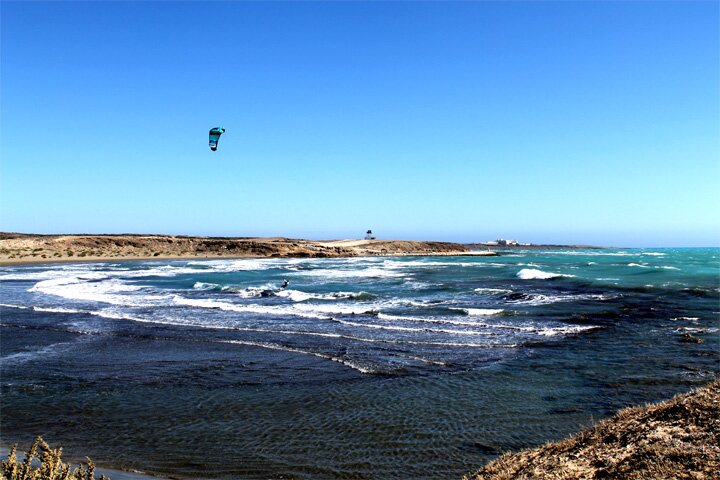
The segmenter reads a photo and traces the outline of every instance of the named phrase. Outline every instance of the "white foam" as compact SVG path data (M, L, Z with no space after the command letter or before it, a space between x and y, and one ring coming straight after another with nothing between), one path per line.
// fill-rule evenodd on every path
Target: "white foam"
M281 290L275 294L280 297L287 298L295 302L300 302L312 299L317 297L312 294L304 292L297 290Z
M58 278L39 282L29 289L30 292L37 292L69 299L108 303L113 305L132 306L147 306L154 305L167 296L145 295L127 295L126 293L142 290L141 286L128 285L117 279L108 279L105 275L89 272L81 277L77 276Z
M0 275L0 280L14 281L23 280L46 280L66 277L74 275L80 275L88 272L88 270L79 269L67 270L57 270L53 269L49 270L26 272L13 272Z
M173 301L175 304L199 308L214 309L244 313L251 313L263 315L287 315L321 319L329 319L328 315L323 315L321 309L303 309L298 306L281 306L249 304L236 304L223 301L208 299L192 299L179 296L174 296Z
M516 276L521 279L527 280L530 279L550 279L562 277L574 277L574 275L560 274L547 272L535 269L528 269L526 268L519 271Z
M219 329L263 333L290 335L313 336L329 338L342 339L367 343L397 344L420 345L444 347L489 348L516 348L518 344L493 344L483 343L445 342L400 339L392 338L369 338L346 334L276 329L253 328L236 325L218 324L211 324L200 322L192 318L177 320L155 318L151 319L128 315L122 312L106 309L105 310L86 312L93 315L114 319L128 320L143 323L182 326L190 326L200 328Z
M9 308L22 309L29 309L32 307L27 306L10 304L0 303L0 306Z
M638 263L629 263L627 266L631 267L648 268L662 269L673 270L681 270L677 267L671 266L651 266L645 263L640 264Z
M378 308L393 308L410 306L423 308L427 307L431 307L435 305L439 304L439 302L431 302L427 300L415 300L404 298L391 298L393 299L382 300L372 304Z
M633 256L636 254L622 251L620 252L590 251L542 251L543 254L559 255L578 256Z
M109 309L103 309L101 310L82 312L95 316L99 316L99 317L117 320L126 320L147 323L153 322L141 317L135 316L119 310Z
M512 290L508 289L492 288L476 288L475 287L474 292L482 294L488 293L491 294L503 294L512 293Z
M39 307L35 306L31 308L37 312L60 313L64 313L77 314L88 313L82 310L57 307Z
M432 288L437 286L441 286L441 284L415 281L412 279L406 279L404 285L414 290L419 290Z
M333 314L348 315L353 314L357 315L364 314L374 314L378 312L373 305L363 305L359 306L353 305L338 305L334 304L330 305L304 304L301 304L290 307L300 311L307 312L329 314Z
M244 288L235 286L225 286L221 288L221 291L226 292L231 292L240 297L241 298L255 298L264 296L268 296L275 293L273 292L277 290L277 286L269 284L264 285L266 286L254 287L248 287Z
M384 269L379 267L371 267L357 270L341 269L319 269L293 272L292 275L297 275L319 277L336 279L343 278L371 278L394 277L399 277L404 276L404 274L396 271Z
M76 342L61 342L51 345L45 346L35 350L20 352L8 355L4 357L0 357L0 363L5 364L11 363L12 364L24 363L35 359L47 357L49 355L56 354L66 350Z
M386 321L397 321L415 323L415 322L439 324L447 324L465 326L471 326L475 327L479 326L483 326L483 324L476 322L456 320L454 319L430 317L431 318L423 317L394 315L379 313L378 315L378 319Z
M504 312L504 309L491 309L469 308L463 309L468 315L473 316L487 316L496 315Z
M684 327L680 327L675 329L675 331L679 332L698 333L704 334L705 333L714 333L718 331L718 329L716 328L702 328Z
M356 327L386 330L402 331L416 333L437 333L457 335L491 335L487 332L483 332L463 330L436 329L430 328L417 328L394 326L371 324L373 323L362 323L352 322L340 319L334 319L335 321L344 325Z
M487 316L496 315L504 312L504 309L489 309L473 308L469 308L449 307L450 310L455 311L461 312L469 316Z
M240 340L222 340L217 343L222 343L257 347L267 349L314 356L339 363L365 374L377 373L377 370L365 367L357 363L338 357L322 353L290 347L274 343L266 342L259 342Z
M170 277L182 274L198 273L197 269L165 265L151 268L136 270L132 270L125 268L110 268L109 270L107 265L99 263L97 264L75 264L66 268L57 268L40 271L24 272L11 272L0 276L0 280L38 280L42 281L49 280L78 277L91 278L97 280L107 278L132 278L153 277L157 276L164 277Z
M309 318L315 318L326 320L332 318L328 315L360 315L370 313L375 313L372 305L361 306L351 305L321 305L304 303L291 305L273 305L239 304L205 298L187 298L179 296L175 296L173 300L175 304L201 308L210 308L235 312L254 313L264 315L291 315Z
M364 292L357 293L349 292L333 292L325 294L317 293L310 293L297 290L286 289L277 291L276 294L279 297L287 298L295 302L301 302L313 299L316 300L338 300L355 298L364 294Z
M602 301L614 298L612 295L598 294L581 294L577 295L569 294L552 295L534 294L529 297L530 298L509 301L509 303L515 304L536 306L541 305L546 305L556 303L560 303L591 300L598 301Z
M140 278L149 277L172 277L184 274L194 274L198 273L198 269L183 267L178 267L170 265L165 265L157 267L139 270L119 269L100 271L92 272L107 277Z
M387 268L394 269L421 268L431 268L435 269L438 267L467 267L486 266L486 263L478 262L451 262L439 260L435 257L428 257L427 260L410 260L406 261L392 260L383 260L382 265Z
M189 261L186 265L191 265L204 267L208 270L216 272L226 272L247 271L266 270L272 268L280 268L284 266L282 261L278 259L229 259L227 260L216 260L194 261Z
M589 331L598 329L603 327L595 326L566 326L560 327L538 329L536 332L539 335L545 336L568 335L577 334Z

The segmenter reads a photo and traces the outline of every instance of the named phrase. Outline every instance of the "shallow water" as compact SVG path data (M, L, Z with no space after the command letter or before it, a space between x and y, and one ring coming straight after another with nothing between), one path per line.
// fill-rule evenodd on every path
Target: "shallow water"
M28 442L39 433L74 457L90 455L101 464L185 476L256 478L449 478L476 468L504 450L526 447L561 437L624 406L662 399L718 377L719 366L719 249L595 250L514 251L498 257L414 257L327 259L262 259L71 264L0 268L2 443Z

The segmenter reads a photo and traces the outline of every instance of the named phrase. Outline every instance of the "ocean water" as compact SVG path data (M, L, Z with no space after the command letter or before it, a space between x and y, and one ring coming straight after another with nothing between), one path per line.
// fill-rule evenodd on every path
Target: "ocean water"
M720 371L720 249L513 250L496 257L385 257L330 259L258 259L56 264L0 268L0 443L29 443L39 433L73 459L91 455L97 463L182 477L221 478L458 478L502 453L558 439L625 406L663 399L716 379Z

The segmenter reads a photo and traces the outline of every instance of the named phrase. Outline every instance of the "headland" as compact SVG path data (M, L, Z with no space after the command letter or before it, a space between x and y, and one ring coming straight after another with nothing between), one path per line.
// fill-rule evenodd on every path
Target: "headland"
M36 263L73 262L162 259L225 258L281 258L285 257L306 258L402 255L495 255L492 251L473 251L467 246L458 243L427 241L389 240L311 240L280 237L261 238L257 237L217 237L127 234L111 235L82 234L64 235L47 235L12 233L0 233L0 265Z

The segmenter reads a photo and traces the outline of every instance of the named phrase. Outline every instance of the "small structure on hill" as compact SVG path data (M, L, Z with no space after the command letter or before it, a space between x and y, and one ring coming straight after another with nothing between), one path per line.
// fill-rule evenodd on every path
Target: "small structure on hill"
M366 234L364 238L366 240L375 240L376 238L371 229L367 230Z

